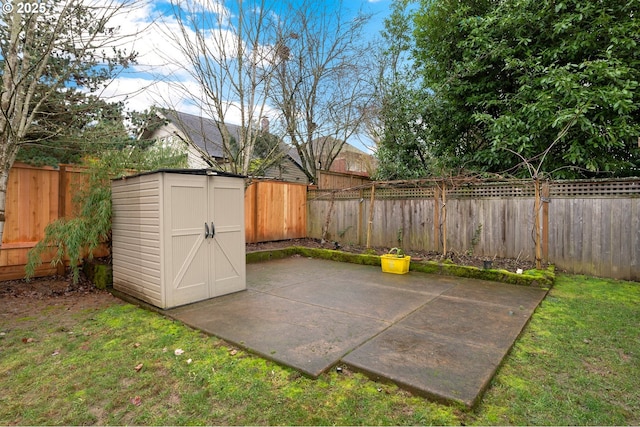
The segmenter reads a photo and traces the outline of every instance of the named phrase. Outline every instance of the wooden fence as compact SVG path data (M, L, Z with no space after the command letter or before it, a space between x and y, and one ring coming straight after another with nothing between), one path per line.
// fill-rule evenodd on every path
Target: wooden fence
M562 269L577 273L628 280L640 281L640 180L624 180L587 183L579 183L575 187L565 183L552 185L549 203L549 259Z
M306 237L307 209L306 205L307 191L307 185L275 181L258 181L252 183L245 192L245 234L247 243L282 240Z
M336 189L349 188L368 184L372 181L370 178L359 174L335 172L319 170L318 173L318 189Z
M468 252L479 256L515 258L531 261L535 259L534 230L534 189L531 181L454 185L441 182L402 188L371 187L336 191L308 190L306 185L269 181L251 183L245 193L245 213L246 239L247 243L307 237L331 239L344 242L379 247L401 246L408 250L443 251ZM625 180L550 182L543 185L543 202L539 212L543 259L569 272L640 281L640 179ZM73 196L86 180L86 173L79 167L37 168L17 163L11 170L7 195L6 220L0 259L0 280L23 278L28 251L43 237L46 225L58 218L73 216ZM59 271L45 260L37 275L52 275Z
M73 196L86 180L85 169L64 165L57 169L46 167L38 168L18 163L10 170L6 203L6 219L0 254L0 280L23 278L28 252L37 242L43 238L45 226L59 218L72 217L74 211ZM59 272L59 267L50 266L50 258L45 258L43 264L35 273L39 276L53 275Z
M407 250L433 251L442 253L444 249L460 253L469 253L488 258L501 257L535 261L535 240L534 187L532 182L520 182L453 185L442 182L408 188L375 188L372 196L371 188L337 191L315 190L309 192L308 237L336 240L342 242L388 248L400 246ZM542 258L569 272L629 280L640 280L640 180L551 182L543 184L542 203L539 213Z
M0 255L0 280L20 279L24 277L28 251L40 240L44 237L44 230L47 225L59 218L70 218L74 216L73 197L87 180L86 170L80 167L63 165L56 169L49 167L34 167L18 163L13 166L10 172L7 194L6 213L6 220ZM306 203L307 185L266 181L252 183L245 192L245 211L246 241L250 243L306 237ZM43 264L36 270L36 276L46 276L63 273L63 265L51 266L49 257L45 256ZM109 254L104 247L94 254L101 257Z

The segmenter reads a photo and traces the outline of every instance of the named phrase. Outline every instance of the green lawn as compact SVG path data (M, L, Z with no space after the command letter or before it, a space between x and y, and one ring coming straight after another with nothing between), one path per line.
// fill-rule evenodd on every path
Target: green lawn
M0 424L29 425L129 424L146 425L225 424L347 425L464 424L640 425L640 284L559 274L554 287L534 315L476 409L434 403L401 390L392 385L376 383L355 372L327 373L317 380L308 379L291 370L230 347L221 342L157 314L125 304L115 304L105 309L84 311L60 325L47 310L9 324L0 316ZM185 352L175 355L176 348Z

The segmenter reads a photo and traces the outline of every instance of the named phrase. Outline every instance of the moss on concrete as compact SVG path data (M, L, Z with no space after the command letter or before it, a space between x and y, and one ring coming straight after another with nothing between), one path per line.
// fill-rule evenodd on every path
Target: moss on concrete
M370 265L377 266L381 265L380 257L376 255L360 254L356 254L333 250L312 248L300 247L291 247L295 249L299 255L308 257L324 259L341 262L346 262L363 265Z
M553 286L555 275L554 267L550 266L544 270L528 270L520 274L498 269L480 269L476 267L457 265L448 260L443 263L428 261L410 263L410 270L433 274L463 277L494 281L523 286L528 286L549 289ZM380 266L380 256L367 254L356 254L333 250L293 246L285 249L268 250L246 253L246 259L247 263L259 262L285 258L295 255L363 265Z
M273 250L266 250L251 252L246 253L246 263L252 263L261 262L280 259L289 257L298 253L293 246L289 248Z

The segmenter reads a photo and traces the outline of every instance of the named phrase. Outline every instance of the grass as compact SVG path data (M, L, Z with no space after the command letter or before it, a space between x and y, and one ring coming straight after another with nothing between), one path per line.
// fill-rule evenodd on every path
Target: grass
M70 425L89 424L186 425L217 424L355 425L460 424L497 425L513 424L560 425L640 425L640 330L640 284L559 274L555 286L541 304L504 363L478 407L472 410L439 404L414 396L392 385L376 383L357 373L332 371L313 381L295 371L232 348L220 341L157 314L126 304L115 304L105 309L84 311L61 324L50 309L23 319L10 329L0 320L0 404L0 424L40 425L45 424ZM175 349L182 349L184 353L176 356Z

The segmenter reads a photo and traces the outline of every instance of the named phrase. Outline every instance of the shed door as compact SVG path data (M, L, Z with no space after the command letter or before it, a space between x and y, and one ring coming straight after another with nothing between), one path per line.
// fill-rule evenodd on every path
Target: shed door
M225 177L209 177L209 213L214 223L215 233L213 239L207 239L207 243L211 246L214 266L212 272L210 297L218 296L246 289L245 248L244 209L244 183L241 179Z
M210 260L208 239L205 240L204 225L209 219L208 210L208 187L206 177L194 175L165 174L164 230L166 242L164 258L165 284L165 307L172 307L202 300L209 298L209 280Z

